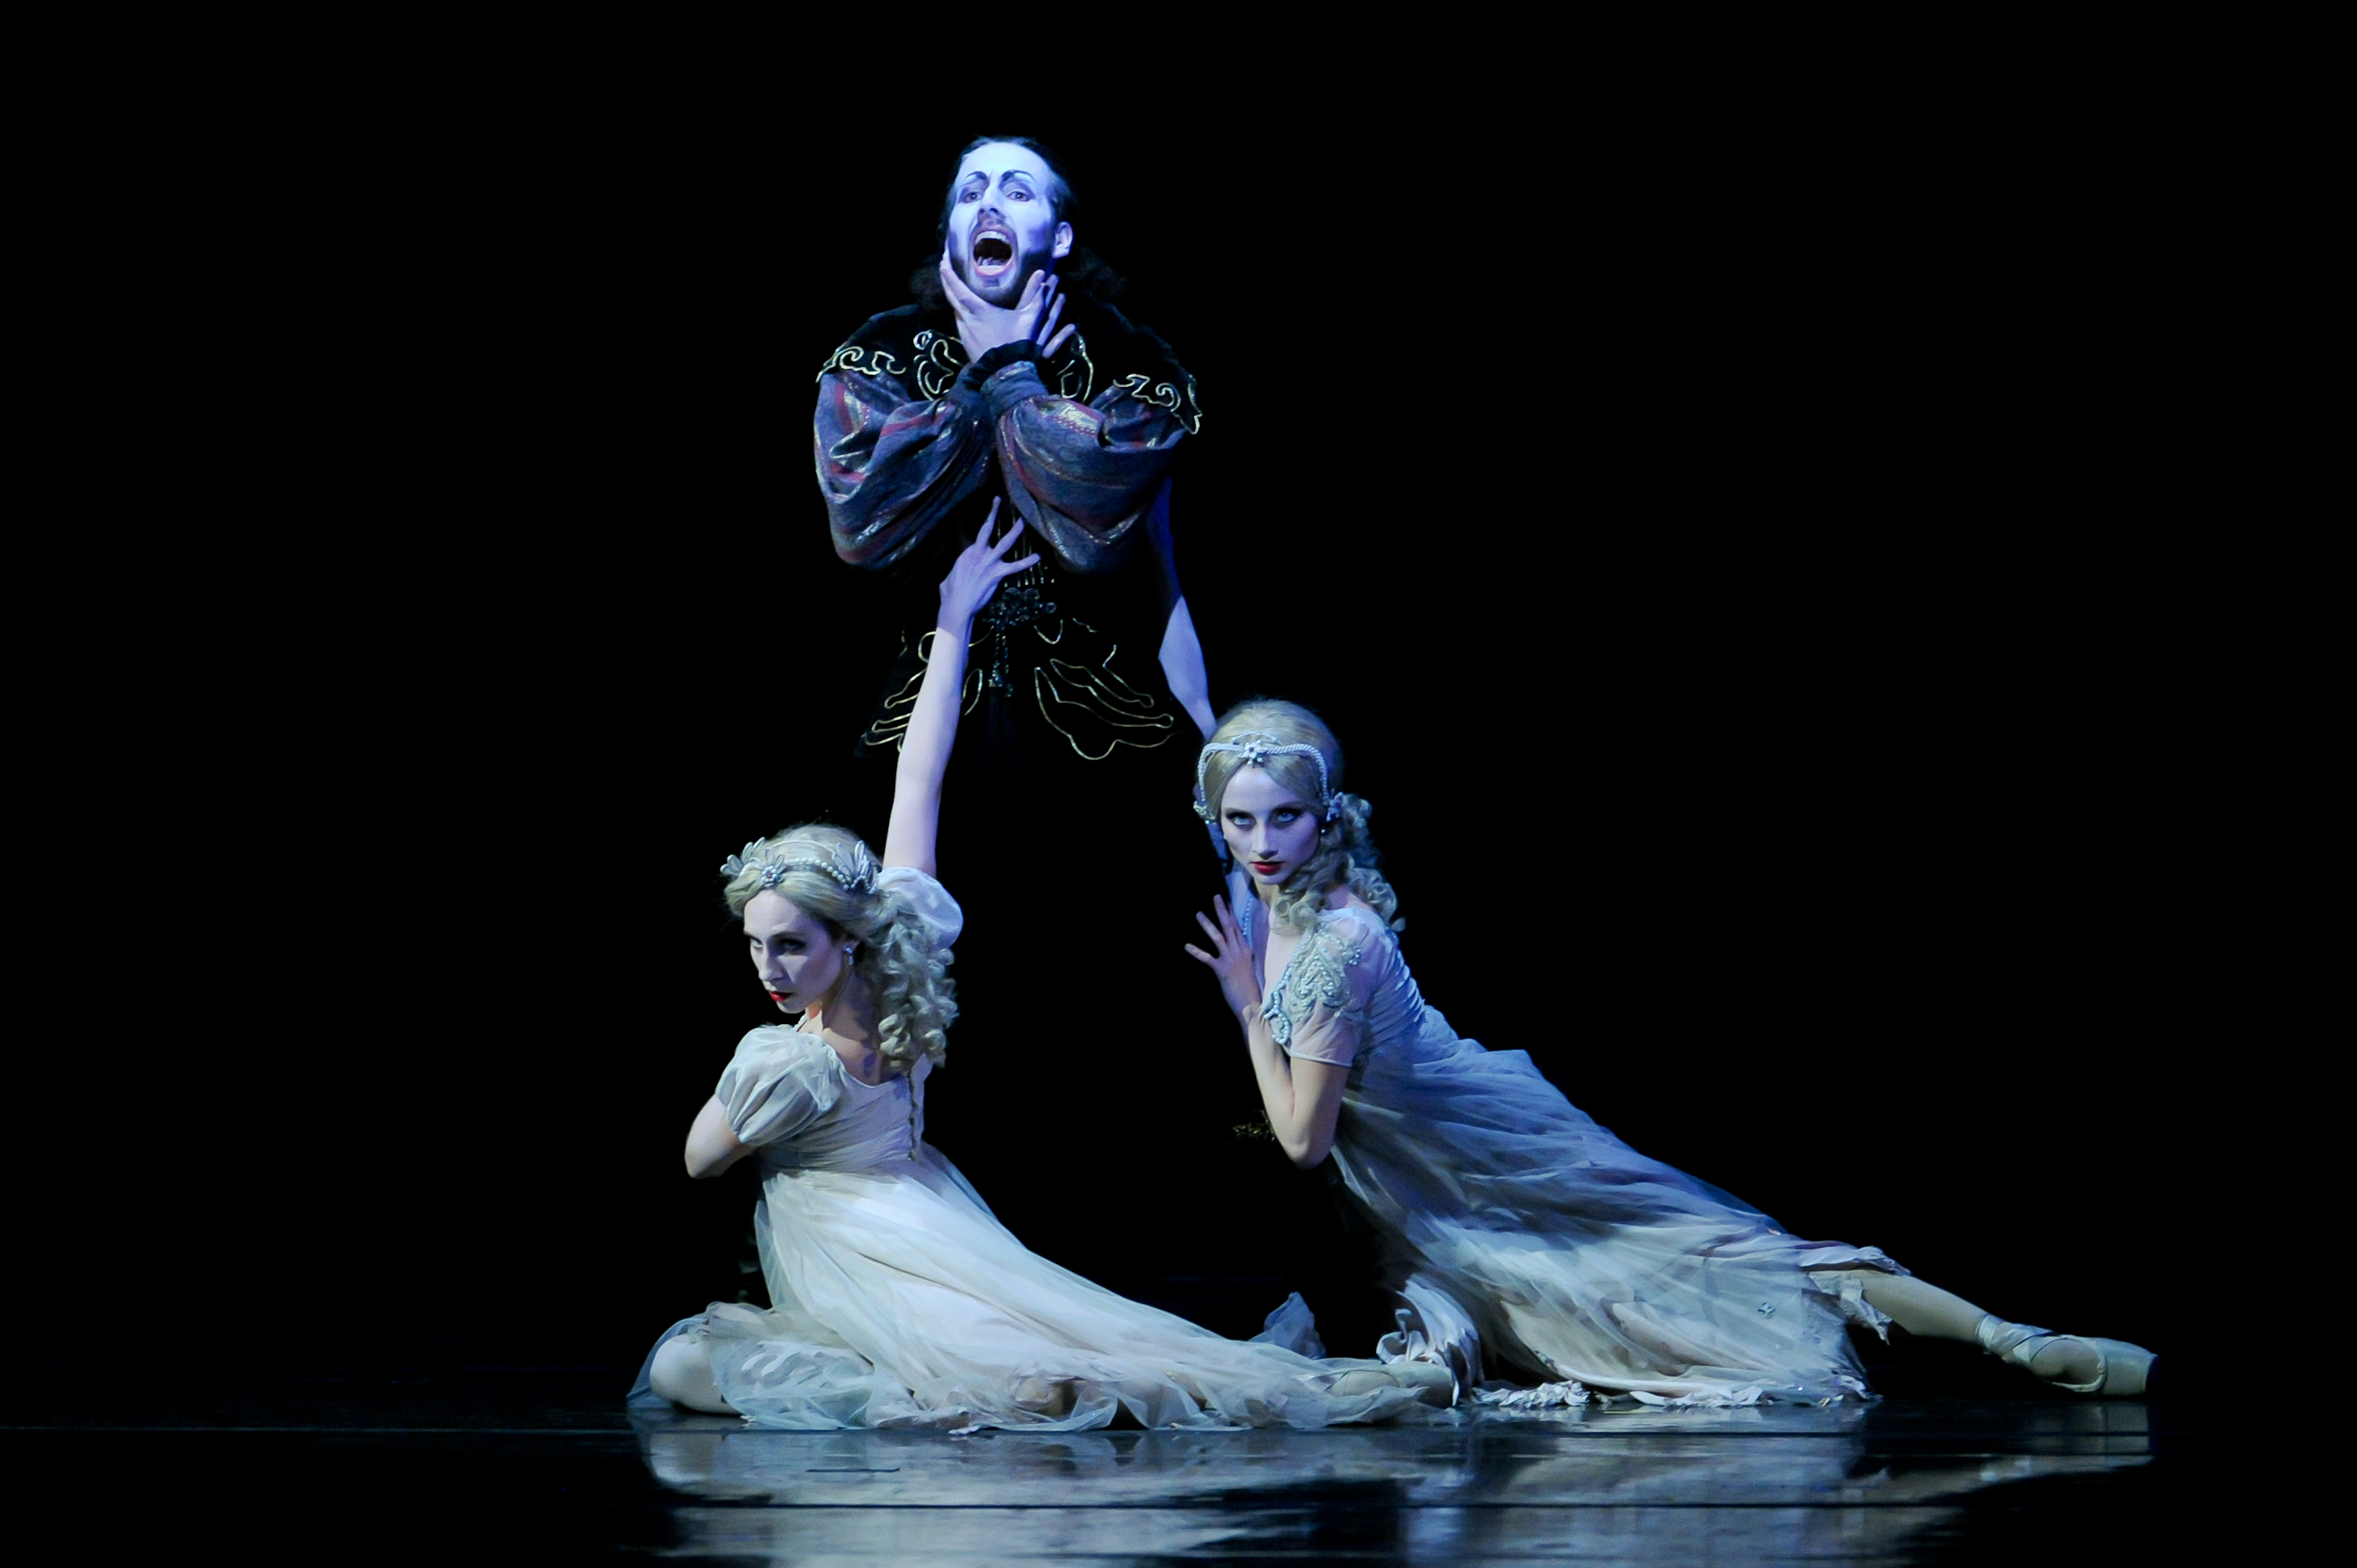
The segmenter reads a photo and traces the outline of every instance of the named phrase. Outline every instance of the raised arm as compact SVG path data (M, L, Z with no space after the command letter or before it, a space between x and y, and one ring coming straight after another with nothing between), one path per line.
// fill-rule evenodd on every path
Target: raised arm
M884 858L887 866L909 866L931 875L936 872L936 845L942 785L954 741L974 619L1002 580L1038 563L1037 553L1008 562L1006 554L1024 531L1019 519L995 545L988 541L1000 510L996 500L974 542L962 552L940 587L940 610L925 652L926 667L901 744Z
M1170 480L1164 479L1147 515L1148 538L1154 555L1165 628L1157 658L1172 694L1208 741L1216 726L1201 645L1178 577L1170 523Z

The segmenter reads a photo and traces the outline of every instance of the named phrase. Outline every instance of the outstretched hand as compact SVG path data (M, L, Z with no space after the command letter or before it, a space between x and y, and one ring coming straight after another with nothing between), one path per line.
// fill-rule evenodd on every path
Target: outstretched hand
M940 587L940 613L937 623L941 628L963 634L969 629L976 614L989 601L1001 581L1037 564L1040 558L1037 552L1014 562L1006 559L1006 554L1026 527L1020 517L996 544L988 542L1002 503L996 499L974 542L962 551Z
M1189 943L1184 950L1214 972L1232 1013L1257 1010L1262 1002L1261 988L1254 973L1252 950L1224 897L1214 896L1214 919L1199 912L1196 917L1213 950L1209 952Z
M939 266L943 291L956 318L958 337L971 361L1005 344L1019 341L1040 342L1042 359L1052 359L1077 329L1074 326L1057 327L1064 304L1057 276L1044 271L1034 271L1016 306L1012 309L997 306L977 296L958 276L946 249Z

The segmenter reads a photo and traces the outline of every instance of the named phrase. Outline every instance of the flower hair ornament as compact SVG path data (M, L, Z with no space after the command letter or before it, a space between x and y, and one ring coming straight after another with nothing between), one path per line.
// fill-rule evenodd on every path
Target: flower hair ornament
M1232 741L1206 744L1199 756L1194 800L1195 813L1217 833L1217 814L1206 798L1205 770L1211 757L1217 753L1241 755L1245 766L1265 768L1267 757L1302 755L1315 761L1319 778L1318 811L1321 832L1339 819L1340 798L1330 788L1326 760L1318 747L1304 744L1286 744L1267 732L1248 731L1238 734Z
M731 880L749 871L758 874L761 888L773 889L794 869L816 870L847 889L870 897L876 892L877 865L865 844L856 841L847 854L831 846L817 854L766 858L760 854L761 840L748 842L740 853L728 856L718 870Z

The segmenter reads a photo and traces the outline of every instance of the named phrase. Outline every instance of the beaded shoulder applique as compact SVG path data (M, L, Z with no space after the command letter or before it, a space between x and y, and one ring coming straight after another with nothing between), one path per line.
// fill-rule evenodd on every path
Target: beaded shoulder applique
M1347 971L1361 961L1364 945L1341 929L1356 922L1327 918L1305 937L1265 1000L1262 1012L1275 1041L1281 1047L1289 1044L1293 1029L1287 1004L1297 1001L1304 1008L1324 1005L1336 1010L1347 1010L1351 1000Z

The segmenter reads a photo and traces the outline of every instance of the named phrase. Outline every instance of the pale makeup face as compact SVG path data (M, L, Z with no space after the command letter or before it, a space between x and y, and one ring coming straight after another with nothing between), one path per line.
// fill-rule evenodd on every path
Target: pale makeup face
M828 1000L845 972L847 939L832 934L824 922L773 891L764 890L748 901L742 918L750 956L764 986L781 1012L799 1014Z
M1045 159L1016 144L992 143L976 149L965 156L952 186L947 238L952 263L960 278L981 298L1003 308L1014 307L1033 271L1053 272L1055 262L1070 254L1072 247L1071 225L1057 220L1052 203L1053 184Z
M1222 794L1220 816L1223 835L1235 862L1243 868L1264 896L1280 886L1317 851L1320 825L1313 806L1290 791L1264 768L1247 764L1236 771Z

